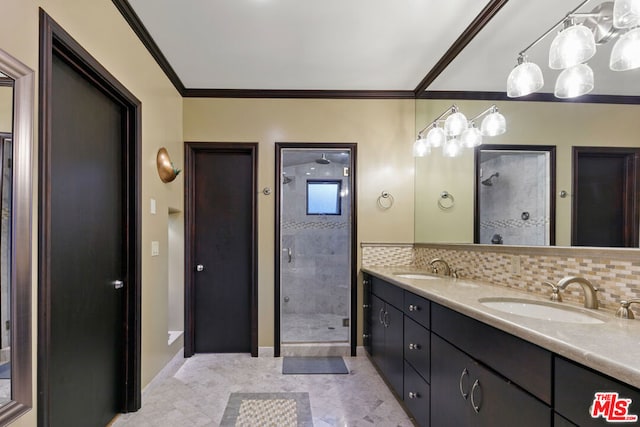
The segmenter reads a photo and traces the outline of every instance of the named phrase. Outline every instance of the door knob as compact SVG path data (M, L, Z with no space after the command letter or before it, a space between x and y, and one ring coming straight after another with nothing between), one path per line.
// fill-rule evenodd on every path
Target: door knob
M124 282L120 280L115 280L114 282L113 280L114 289L120 289L124 287Z
M205 271L204 270L204 266L202 264L198 264L196 267L196 271L199 272Z

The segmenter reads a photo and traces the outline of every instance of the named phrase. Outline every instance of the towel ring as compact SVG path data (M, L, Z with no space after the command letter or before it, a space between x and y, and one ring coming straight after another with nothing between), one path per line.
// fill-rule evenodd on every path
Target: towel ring
M383 191L379 197L377 199L377 204L381 209L386 210L392 207L394 202L394 198L393 197L389 192Z
M443 210L447 210L453 208L455 203L455 199L454 199L453 195L452 195L446 191L443 191L440 195L440 197L437 202L439 208Z

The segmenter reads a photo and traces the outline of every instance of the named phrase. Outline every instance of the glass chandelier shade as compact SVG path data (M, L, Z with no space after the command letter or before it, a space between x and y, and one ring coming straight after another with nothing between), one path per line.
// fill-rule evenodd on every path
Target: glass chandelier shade
M615 0L613 10L613 26L621 29L632 28L640 25L640 0Z
M549 67L553 69L565 69L578 64L586 62L595 54L596 50L595 40L593 32L583 25L570 25L556 35L551 45L549 55Z
M482 145L482 135L479 129L474 126L476 125L472 122L470 127L469 127L462 133L460 137L460 141L463 147L469 148L473 148Z
M610 59L610 69L614 71L625 71L634 69L640 67L640 26L629 31L619 38L613 47Z
M525 96L534 92L542 88L544 84L543 74L539 66L534 63L519 60L519 64L509 73L507 84L507 96L511 98Z
M457 137L451 137L453 138L448 138L443 147L443 157L457 157L460 152L461 148Z
M481 129L480 131L483 136L495 136L503 134L506 132L506 122L505 118L502 114L497 111L491 111L483 120L481 124Z
M413 156L416 157L424 157L429 154L430 154L431 149L427 144L426 138L425 140L420 134L416 140L413 146Z
M463 113L459 112L455 112L447 117L445 121L444 128L444 132L446 136L457 136L461 135L463 131L467 129L468 125L467 119Z
M429 147L441 147L444 142L446 138L445 133L442 128L435 126L428 133L426 138L426 142Z
M554 95L559 98L571 98L583 95L589 93L594 87L594 76L593 72L589 66L585 64L578 64L562 71L558 77L555 87Z

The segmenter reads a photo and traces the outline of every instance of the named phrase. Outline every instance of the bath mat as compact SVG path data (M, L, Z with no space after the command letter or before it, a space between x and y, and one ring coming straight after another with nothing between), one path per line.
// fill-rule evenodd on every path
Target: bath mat
M12 363L8 362L7 363L0 365L0 379L9 379L11 374L11 364Z
M231 393L220 426L225 427L313 427L311 411L308 393Z
M348 374L349 372L342 357L334 356L336 357L283 357L283 374Z

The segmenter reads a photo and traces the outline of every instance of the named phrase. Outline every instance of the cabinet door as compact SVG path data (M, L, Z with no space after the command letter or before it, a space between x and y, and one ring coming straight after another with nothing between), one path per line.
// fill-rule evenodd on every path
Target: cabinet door
M471 360L463 353L453 347L435 334L431 334L431 427L447 427L451 426L462 427L470 425L471 407L469 401L469 395L472 386L471 377L467 367L471 364Z
M403 322L404 316L402 312L389 304L386 304L384 322L386 326L385 331L385 359L386 370L385 374L389 382L398 396L403 396L403 391L404 363L403 356L403 330L404 332Z
M473 382L469 397L469 402L473 411L471 417L472 425L476 426L497 427L538 427L551 426L552 414L551 408L513 384L474 361L471 369Z
M385 305L383 301L374 295L372 295L371 300L372 311L371 312L371 337L370 354L374 362L381 371L386 371L384 364L385 328L383 323L383 319L385 311Z

